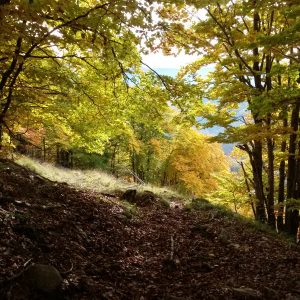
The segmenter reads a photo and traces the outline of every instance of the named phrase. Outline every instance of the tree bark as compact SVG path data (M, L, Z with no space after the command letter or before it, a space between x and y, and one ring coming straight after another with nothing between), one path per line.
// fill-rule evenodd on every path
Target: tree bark
M274 228L276 227L276 223L274 205L274 146L273 141L271 138L267 138L267 142L268 162L268 185L267 204L268 224Z
M280 163L279 170L279 175L278 196L278 206L277 225L277 229L281 232L284 228L283 220L284 210L285 190L285 177L286 179L285 170L285 165L286 167L285 159L282 159ZM281 143L281 152L284 153L286 152L287 144L285 137L284 139ZM283 120L283 128L287 128L288 124L288 121L286 117Z
M290 127L292 128L293 132L290 136L289 143L289 155L288 160L287 181L287 200L293 199L297 199L297 162L296 158L297 138L297 134L299 119L299 113L300 105L298 102L294 107L292 111ZM286 207L286 216L285 220L286 226L286 231L292 235L296 235L299 224L299 211L292 206L294 205L288 204Z
M265 208L266 198L264 192L263 182L262 175L263 168L262 149L262 142L260 141L254 141L253 157L252 164L253 176L255 192L257 200L256 207L256 219L264 223L265 221L266 223L266 217Z
M266 198L264 193L264 189L262 177L263 166L262 151L262 141L257 140L252 142L251 143L252 150L248 144L237 146L242 150L246 151L249 157L252 170L253 178L253 182L256 199L255 206L255 213L256 211L255 218L259 221L265 223L266 221L266 217L265 208Z
M267 136L267 148L268 170L268 184L267 205L268 223L271 227L276 228L276 222L274 206L274 150L275 144L274 140L271 136ZM272 77L271 75L272 61L270 53L266 57L266 78L265 82L266 86L268 92L272 90ZM268 112L266 123L267 128L270 133L271 131L271 126L272 114Z
M256 207L256 216L258 221L265 222L266 220L266 215L265 210L266 198L264 193L264 189L262 176L263 172L263 160L262 155L263 151L262 141L260 140L253 141L252 160L253 177L255 188L255 192L257 200ZM259 59L259 50L256 46L252 51L253 55L253 64L254 78L255 88L259 96L263 90L261 75ZM259 14L256 9L257 0L254 0L253 3L254 10L253 17L253 28L256 33L260 32L260 18ZM256 112L252 112L253 118L256 125L262 126L262 121Z
M247 190L250 201L251 206L253 214L255 218L256 219L257 219L256 212L255 204L252 198L252 196L249 182L249 178L244 166L243 162L240 163L242 169Z

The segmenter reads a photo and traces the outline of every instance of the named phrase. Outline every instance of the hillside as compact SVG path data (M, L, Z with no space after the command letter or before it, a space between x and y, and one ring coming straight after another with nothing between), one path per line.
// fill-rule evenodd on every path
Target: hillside
M0 249L1 254L0 283L0 299L210 299L300 299L300 248L264 231L260 231L248 223L240 220L202 200L196 201L188 207L183 207L177 198L170 207L156 197L150 201L139 201L134 205L120 199L117 194L104 194L76 189L63 183L57 183L34 173L28 169L6 160L0 160L0 212L1 232ZM28 265L41 264L54 266L61 273L63 281L58 290L46 292L36 288L36 282L29 279Z

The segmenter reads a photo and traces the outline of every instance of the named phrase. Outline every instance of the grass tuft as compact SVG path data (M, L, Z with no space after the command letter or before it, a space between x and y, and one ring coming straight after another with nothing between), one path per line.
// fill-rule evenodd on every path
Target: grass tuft
M183 197L170 189L160 187L156 187L152 185L142 185L135 183L129 183L121 179L119 179L100 170L75 170L59 167L49 163L43 163L28 157L22 156L15 160L19 164L28 168L44 177L57 182L64 182L77 188L90 190L102 193L111 193L113 194L117 192L121 193L129 189L135 189L139 192L147 191L151 191L166 203L166 205L174 198L182 199Z

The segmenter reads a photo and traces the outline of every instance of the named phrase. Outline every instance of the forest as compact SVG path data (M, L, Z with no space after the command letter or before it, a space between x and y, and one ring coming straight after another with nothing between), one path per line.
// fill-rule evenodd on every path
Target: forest
M147 184L169 188L186 198L222 205L236 213L265 224L278 233L282 232L298 240L300 235L299 223L300 193L300 5L298 0L279 1L275 0L108 0L0 0L0 159L24 155L71 170L101 170L129 183L142 185ZM195 57L194 61L182 67L175 76L162 75L143 59L149 54L158 52L175 57L185 54ZM235 147L230 154L224 154L223 146L230 143ZM218 128L218 134L210 135L205 133L208 128Z
M216 194L224 203L232 202L237 206L247 205L257 219L279 229L295 234L298 228L300 147L298 135L299 117L299 6L296 1L202 1L201 5L192 1L163 1L159 2L119 1L102 2L96 1L33 1L1 1L1 98L0 133L2 154L17 148L22 152L30 152L43 159L55 161L66 167L100 167L120 176L130 177L132 172L143 181L175 187L181 191L199 195L219 189ZM200 55L196 61L180 70L176 78L160 75L142 61L141 55L160 49L167 55L175 55L180 51ZM226 158L218 143L234 143L239 150L233 153L234 160L240 164L239 174L232 174ZM225 131L212 138L200 133L197 129L220 126ZM208 76L201 77L199 70L208 65L213 67Z

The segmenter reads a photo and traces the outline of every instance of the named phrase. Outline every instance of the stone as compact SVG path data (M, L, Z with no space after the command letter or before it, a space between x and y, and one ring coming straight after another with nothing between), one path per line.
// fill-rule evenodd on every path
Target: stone
M221 231L218 237L218 238L222 243L226 244L230 243L231 239L231 235L230 234L227 230L223 229L221 229Z
M136 203L142 206L146 206L153 203L156 199L155 194L153 192L149 191L143 191L145 192L141 192L136 195Z
M241 248L241 246L240 245L236 243L233 243L229 245L231 246L231 247L236 250L240 250Z
M258 291L251 288L243 287L239 287L241 288L234 288L232 289L233 293L234 299L245 299L243 300L261 299L262 297L262 293Z
M299 300L300 298L298 295L293 295L292 293L288 293L288 295L287 293L285 299L288 300Z
M26 285L32 289L40 291L46 293L52 293L56 291L62 283L63 279L60 273L54 266L41 264L33 264L24 272L23 276L23 280Z
M269 299L280 300L280 298L279 293L275 290L271 288L267 287L266 286L263 290L263 294L265 299Z
M135 189L129 189L125 191L121 197L122 200L125 200L129 202L135 202L135 199L137 192Z

